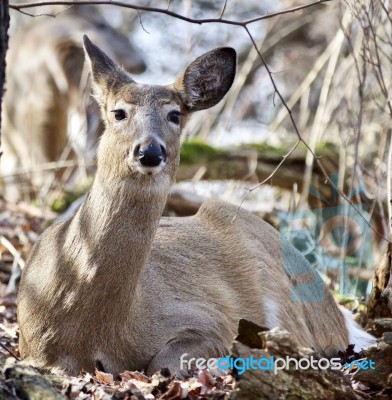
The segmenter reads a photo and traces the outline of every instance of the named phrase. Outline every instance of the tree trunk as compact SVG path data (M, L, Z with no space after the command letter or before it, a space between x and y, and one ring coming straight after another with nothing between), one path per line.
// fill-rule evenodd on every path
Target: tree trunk
M391 267L392 245L389 243L376 269L374 279L374 287L373 289L367 305L367 311L364 317L364 321L360 321L368 327L372 327L372 321L376 318L392 317L392 282L390 274Z
M5 71L6 63L5 59L8 46L8 39L9 17L9 4L8 0L2 0L0 3L0 157L1 155L1 121L2 101L4 92L5 76Z

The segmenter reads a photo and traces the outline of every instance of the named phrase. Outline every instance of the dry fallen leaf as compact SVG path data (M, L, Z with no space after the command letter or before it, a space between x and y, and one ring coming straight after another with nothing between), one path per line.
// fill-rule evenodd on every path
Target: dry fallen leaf
M127 381L132 379L143 382L147 383L151 383L151 379L147 376L140 372L136 371L124 371L124 372L120 374L122 381Z
M183 399L182 394L181 382L173 382L170 386L170 387L169 391L159 398L159 400L181 400Z
M109 385L113 385L114 383L113 375L111 374L102 372L96 369L95 371L95 375L93 379L98 383L103 384Z

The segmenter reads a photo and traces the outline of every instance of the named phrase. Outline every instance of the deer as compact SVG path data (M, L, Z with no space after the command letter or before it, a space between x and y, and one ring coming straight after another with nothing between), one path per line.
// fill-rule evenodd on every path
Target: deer
M83 171L83 166L93 164L98 140L102 131L99 119L99 110L95 102L89 102L88 69L84 62L83 45L81 39L82 32L86 32L114 59L132 73L141 73L147 67L138 49L126 36L118 32L107 23L95 6L78 6L53 18L41 17L18 29L10 39L10 47L7 56L7 80L3 111L4 131L3 138L3 154L0 171L3 176L3 192L9 200L15 200L45 197L47 191L45 187L52 172L39 171L40 166L66 159L73 160L82 167L79 172Z
M116 375L125 370L142 370L150 374L167 367L173 374L179 371L181 356L212 358L226 356L237 333L239 319L243 318L268 328L278 327L289 331L294 341L325 355L332 355L353 343L362 347L372 342L372 337L355 324L349 313L339 309L327 287L302 254L289 243L283 242L277 230L260 218L245 210L216 199L208 199L193 217L161 217L167 197L174 182L179 162L182 131L192 113L212 107L221 101L232 85L236 70L236 53L233 48L223 47L212 50L194 60L172 84L166 86L139 84L84 35L85 54L90 66L94 96L99 103L106 128L97 149L97 170L94 182L85 201L74 216L47 229L32 249L21 277L17 312L20 331L20 352L23 359L37 368L71 374L99 369Z

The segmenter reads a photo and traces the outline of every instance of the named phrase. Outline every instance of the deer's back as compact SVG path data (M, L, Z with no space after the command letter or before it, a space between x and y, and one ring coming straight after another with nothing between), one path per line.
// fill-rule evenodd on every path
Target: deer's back
M225 326L228 336L235 336L239 318L246 318L269 328L277 326L289 330L301 345L313 347L323 353L332 354L338 349L344 349L347 344L347 333L343 318L335 302L319 276L300 253L289 243L282 240L278 232L266 222L248 212L226 203L214 200L205 202L196 216L187 218L163 218L157 233L145 275L145 286L152 289L146 297L158 292L161 297L159 303L169 311L175 303L186 321L198 320L203 311L211 317L206 319L206 325L220 329L221 325ZM183 312L188 301L195 306L192 313ZM330 347L333 335L335 347ZM204 310L197 311L197 304Z

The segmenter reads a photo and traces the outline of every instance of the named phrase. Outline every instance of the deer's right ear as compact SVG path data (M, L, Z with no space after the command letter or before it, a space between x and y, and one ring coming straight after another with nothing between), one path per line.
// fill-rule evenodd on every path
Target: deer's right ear
M107 92L119 85L133 82L132 78L120 67L107 56L104 52L91 42L87 35L83 35L83 39L86 59L89 63L92 76L93 88L95 96L99 102L103 101Z
M213 50L201 56L188 66L185 71L175 82L174 86L181 95L190 112L209 108L217 104L223 98L230 88L234 80L236 69L236 52L233 48L225 47Z

